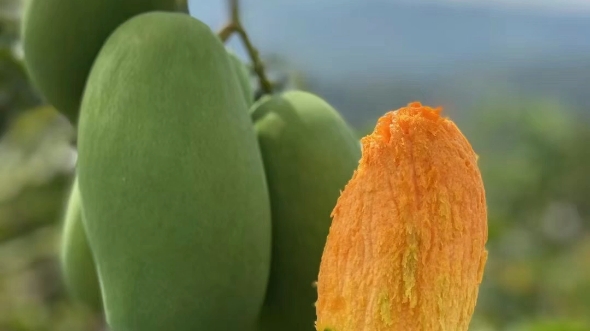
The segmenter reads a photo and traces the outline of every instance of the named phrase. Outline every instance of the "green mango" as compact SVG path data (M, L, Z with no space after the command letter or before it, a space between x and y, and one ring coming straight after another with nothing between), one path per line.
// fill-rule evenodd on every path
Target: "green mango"
M254 102L254 94L255 92L251 82L250 75L250 71L246 64L230 49L226 48L240 84L242 91L248 107L250 107Z
M87 238L82 219L83 218L82 203L78 187L78 180L76 176L74 180L68 199L65 211L62 233L60 252L60 264L66 287L72 298L85 304L96 311L102 311L102 300L98 278L92 254Z
M159 10L176 10L176 0L27 0L25 4L22 25L21 27L25 66L34 85L48 101L65 115L75 124L78 118L80 102L87 77L95 58L107 37L123 22L140 13Z
M221 331L244 329L255 323L263 302L270 268L271 233L270 203L262 159L247 107L223 44L211 29L199 20L186 14L158 12L141 14L121 25L105 43L91 71L82 101L78 143L79 153L78 164L79 186L84 202L85 226L94 255L101 284L106 319L112 331L192 331L196 330Z
M315 330L314 323L316 319L314 304L318 295L313 285L317 278L321 257L331 222L331 213L341 192L353 174L361 157L361 153L357 137L337 111L321 98L311 93L300 91L289 91L282 94L263 97L254 104L251 111L263 158L271 200L273 238L271 272L265 301L258 330Z

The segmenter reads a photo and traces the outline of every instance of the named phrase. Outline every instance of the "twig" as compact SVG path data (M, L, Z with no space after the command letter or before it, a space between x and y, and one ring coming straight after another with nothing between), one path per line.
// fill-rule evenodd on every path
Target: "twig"
M259 79L261 87L264 92L268 94L272 93L272 86L267 77L265 71L264 66L260 58L259 53L253 45L244 29L238 28L237 32L241 38L247 50L249 55L252 62L253 68L255 72Z
M239 0L229 0L230 13L230 17L231 21L238 24L239 26L240 21L240 17L239 12L240 14L239 5Z
M235 26L234 25L230 23L230 24L225 25L218 33L219 38L225 43L231 36L236 30Z
M176 10L180 12L187 13L189 13L188 4L188 0L177 0L176 3Z
M253 45L247 33L243 27L240 19L239 0L228 0L230 16L230 22L223 27L217 34L224 43L230 38L232 34L237 33L244 45L251 61L255 73L259 80L262 91L266 94L271 94L273 89L271 84L266 75L263 63L260 58L258 50Z

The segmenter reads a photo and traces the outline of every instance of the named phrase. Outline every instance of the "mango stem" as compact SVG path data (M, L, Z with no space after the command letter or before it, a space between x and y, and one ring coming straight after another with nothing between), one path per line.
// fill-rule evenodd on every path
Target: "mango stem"
M273 90L272 85L268 79L261 59L258 51L252 43L246 31L242 25L240 20L239 1L237 0L228 0L228 5L230 13L230 22L223 27L218 33L219 38L225 43L234 33L238 34L247 51L249 57L251 61L255 73L258 78L261 89L266 94L271 94Z

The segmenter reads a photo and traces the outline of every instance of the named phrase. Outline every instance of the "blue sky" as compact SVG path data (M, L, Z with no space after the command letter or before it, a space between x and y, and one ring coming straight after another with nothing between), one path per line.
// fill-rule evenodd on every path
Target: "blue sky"
M291 11L321 11L329 13L331 8L340 7L346 4L363 3L368 6L386 3L410 3L414 5L438 3L454 5L501 9L525 15L534 12L570 16L568 15L590 17L590 0L320 0L240 0L242 8L242 19L252 36L266 38L261 35L280 33L276 31L262 31L256 21L250 20L255 12L270 13L282 12L282 6ZM189 0L189 8L191 15L198 18L216 30L220 28L227 19L226 4L227 0ZM236 50L239 56L244 55L240 43L232 41L228 44ZM268 22L272 22L273 18L269 17ZM288 33L284 31L280 34Z
M589 54L590 42L586 37L590 24L590 0L320 0L241 0L242 20L253 42L264 56L276 54L288 61L292 69L324 77L340 77L348 79L352 75L378 75L411 71L415 73L432 75L434 70L455 70L457 62L490 61L506 66L514 62L525 63L547 57ZM189 0L191 15L205 22L214 30L218 30L227 20L226 0ZM232 39L228 44L242 59L248 60L240 40ZM449 8L440 7L431 4L449 4ZM421 19L426 20L421 24L414 24Z
M565 70L574 70L577 64L586 65L590 51L590 40L586 37L590 27L590 0L240 0L242 5L242 20L254 43L264 56L274 53L285 58L292 67L318 86L329 87L323 92L333 97L329 100L345 110L347 99L342 97L348 90L338 87L359 84L367 80L391 82L403 79L419 90L423 80L430 82L442 75L455 79L468 80L468 85L477 84L478 79L487 82L488 76L467 76L468 72L480 70L489 75L500 77L522 67L568 65ZM227 20L226 0L189 0L191 15L206 23L215 31ZM246 58L240 42L234 39L228 43L241 58ZM371 99L388 98L389 92L370 91ZM546 86L550 90L563 82L549 80L536 84ZM427 4L450 4L448 8ZM585 86L586 77L582 77L580 86ZM461 91L458 98L469 92ZM406 3L403 7L394 4Z
M438 3L461 4L467 6L490 6L522 11L535 10L555 12L561 12L565 14L590 14L590 0L322 0L322 5L336 5L340 3L351 2L363 2L369 5L372 3L395 2L410 2L415 4L424 3ZM195 13L200 12L199 18L205 20L210 20L214 23L219 20L224 8L226 0L211 0L207 1L195 0L189 0L189 6ZM292 7L295 2L299 6L303 7L308 6L318 6L318 0L273 0L271 6L274 6L287 3ZM242 0L243 7L246 8L254 6L258 7L264 2L264 6L269 6L271 1L249 0Z

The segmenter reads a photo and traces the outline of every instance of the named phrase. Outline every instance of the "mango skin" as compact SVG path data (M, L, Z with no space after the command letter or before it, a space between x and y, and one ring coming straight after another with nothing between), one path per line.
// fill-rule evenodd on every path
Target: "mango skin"
M341 191L352 176L362 155L356 136L336 110L318 96L303 91L289 91L280 95L266 96L255 103L251 110L265 167L271 200L273 241L271 271L266 297L260 320L259 330L285 330L289 331L313 330L316 317L314 304L317 299L316 289L313 285L317 278L321 257L331 222L331 212L336 203Z
M254 102L254 96L255 92L250 79L250 75L248 67L246 65L231 49L227 48L228 56L229 56L235 71L240 84L243 95L249 108Z
M160 10L172 11L176 8L175 0L27 0L24 9L22 28L22 35L25 65L31 80L45 98L75 124L78 118L80 102L87 77L95 58L106 39L118 26L129 18L144 12Z
M254 325L263 302L270 266L271 231L270 204L262 160L247 108L223 45L207 25L189 15L162 12L141 14L121 25L106 42L90 74L82 103L79 131L79 187L84 200L85 226L95 258L103 295L106 319L111 331L194 330L222 331L244 329Z
M89 246L83 223L83 214L82 203L78 186L78 180L76 176L73 182L69 197L67 202L62 230L62 236L60 246L60 265L65 284L68 291L73 299L86 305L96 311L102 311L102 300L98 278L91 250Z

